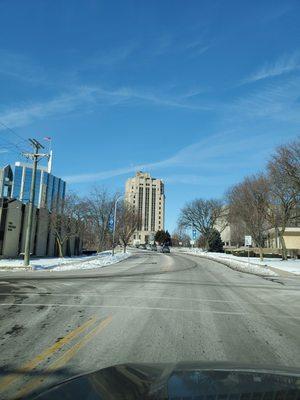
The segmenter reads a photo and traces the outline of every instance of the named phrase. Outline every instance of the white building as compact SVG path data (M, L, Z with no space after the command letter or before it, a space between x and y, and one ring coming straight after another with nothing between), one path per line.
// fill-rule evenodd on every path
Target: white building
M143 244L148 243L154 240L154 236L157 231L164 229L165 205L164 184L161 179L152 178L149 173L139 172L138 171L134 177L127 180L125 190L125 200L134 206L138 212L141 221L140 225L132 238L133 243L138 243Z

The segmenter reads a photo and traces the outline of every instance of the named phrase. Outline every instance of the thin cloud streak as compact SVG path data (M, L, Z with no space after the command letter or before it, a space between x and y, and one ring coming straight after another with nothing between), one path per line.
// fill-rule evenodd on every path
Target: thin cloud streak
M276 62L272 63L265 64L262 68L244 80L243 83L250 83L262 80L269 78L278 76L292 72L300 69L300 56L298 51L289 56L285 55L279 58Z
M114 48L106 52L99 53L87 58L87 60L79 66L76 72L78 72L95 69L99 67L112 67L118 65L122 63L132 56L134 52L138 47L138 43L129 43L129 44L116 48Z
M235 138L233 130L212 135L198 142L183 148L172 156L163 160L151 163L137 164L133 166L120 168L111 170L88 174L81 174L66 176L63 178L69 183L82 183L102 180L123 175L141 170L148 170L153 171L158 169L179 167L183 168L192 167L199 167L204 166L208 168L216 163L220 163L224 157L229 159L232 166L232 154L236 155L240 152L244 152L248 147L258 139L253 137L247 138ZM201 179L199 175L197 179Z
M224 107L224 113L226 120L230 119L231 121L238 120L247 121L250 117L251 121L253 118L276 121L293 122L300 123L300 106L299 102L300 82L300 78L295 79L290 79L282 84L269 84L263 88L254 91L246 96L240 97L231 104Z
M2 75L8 77L32 84L43 84L47 82L45 74L42 68L31 60L30 58L24 55L7 51L0 48L0 76Z
M81 87L70 93L64 94L52 99L42 102L25 105L5 110L0 113L0 120L12 128L27 125L34 121L42 118L55 116L69 113L81 109L87 105L95 108L100 106L105 107L112 107L121 104L132 105L149 104L157 106L161 106L175 108L193 110L211 110L212 108L208 106L195 104L184 101L180 96L169 97L148 91L139 89L126 88L122 88L114 90L106 90L100 87Z

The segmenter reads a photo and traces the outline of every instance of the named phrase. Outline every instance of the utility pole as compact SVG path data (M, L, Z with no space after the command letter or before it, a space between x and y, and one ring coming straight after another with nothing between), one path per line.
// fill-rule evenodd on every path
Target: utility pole
M116 198L114 206L114 214L113 227L112 248L112 254L114 257L115 239L116 222L117 216L117 204L120 198L124 196L121 195Z
M36 174L38 161L42 158L48 156L48 154L43 154L39 153L39 149L43 149L45 147L36 140L34 139L29 139L30 143L34 149L34 153L23 153L24 156L33 160L33 165L31 185L30 192L29 204L28 213L25 242L24 259L24 266L29 266L30 262L31 235L32 231L33 212L35 193Z

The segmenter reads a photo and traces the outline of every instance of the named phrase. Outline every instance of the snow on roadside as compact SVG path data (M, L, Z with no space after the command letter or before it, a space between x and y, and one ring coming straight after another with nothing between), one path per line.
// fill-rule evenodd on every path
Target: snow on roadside
M257 257L250 257L250 263L259 267L270 267L295 274L300 276L300 259L289 259L284 261L279 258L266 258L262 261ZM231 259L237 261L241 261L248 264L248 257L235 256L231 254L221 253L208 253L206 254L216 255L222 258ZM196 250L200 249L193 249Z
M266 265L250 263L248 265L248 260L243 260L237 259L238 257L233 256L221 253L214 253L204 252L199 249L194 249L182 248L184 249L177 249L185 253L196 255L218 262L220 262L225 265L232 269L242 272L263 276L279 276L277 273L269 269Z
M126 259L132 255L128 252L124 253L117 253L113 256L110 252L103 252L106 254L100 253L98 257L92 260L79 264L78 263L71 265L63 265L57 266L52 269L55 271L60 271L89 269L94 269L117 263Z
M49 258L32 258L30 263L30 267L34 270L43 270L64 271L68 270L91 269L99 268L108 265L114 264L119 262L127 258L132 254L128 253L116 253L113 257L110 251L105 251L93 256L78 256L62 258L53 257ZM14 271L19 270L23 268L23 259L0 259L0 270L5 271L11 270Z

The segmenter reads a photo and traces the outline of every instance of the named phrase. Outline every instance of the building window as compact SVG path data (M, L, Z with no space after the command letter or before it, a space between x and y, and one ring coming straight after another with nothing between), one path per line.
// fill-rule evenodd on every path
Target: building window
M154 187L152 187L152 199L151 216L151 230L153 231L157 230L155 228L155 222L156 204L156 188Z
M143 198L143 187L140 187L139 190L138 208L138 212L139 220L138 230L141 230L142 228L142 214Z
M145 193L145 220L144 229L147 230L149 229L149 200L150 190L147 186Z

